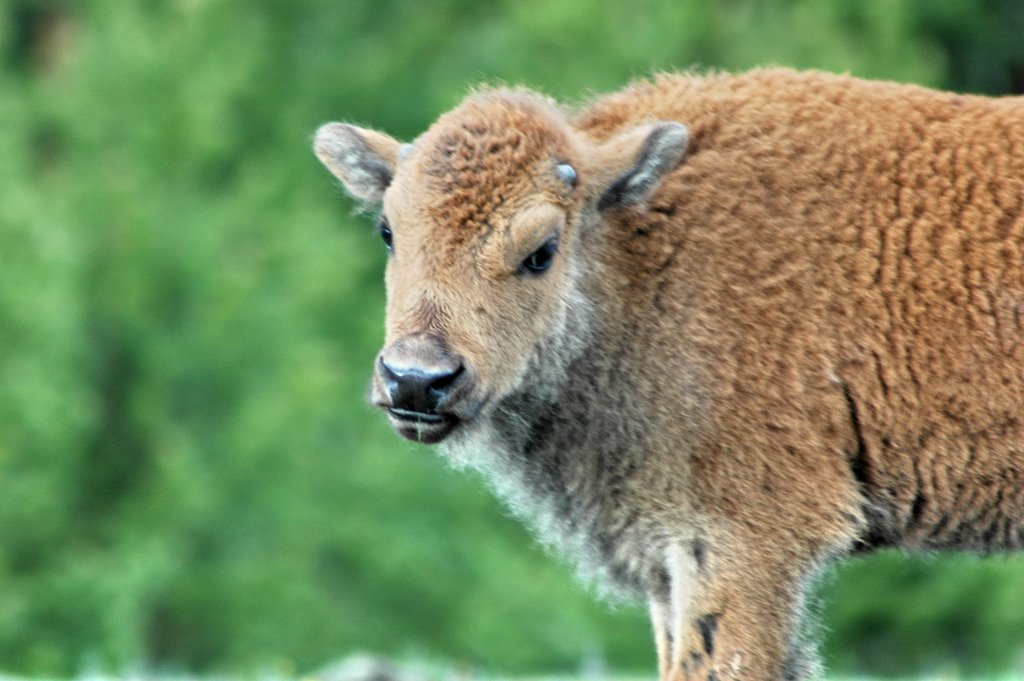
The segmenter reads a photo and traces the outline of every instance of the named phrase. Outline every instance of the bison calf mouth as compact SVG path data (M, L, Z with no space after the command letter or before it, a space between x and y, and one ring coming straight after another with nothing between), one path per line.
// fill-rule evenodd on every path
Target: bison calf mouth
M392 425L398 434L410 440L426 444L435 444L446 438L461 421L454 415L415 411L388 406L387 411Z

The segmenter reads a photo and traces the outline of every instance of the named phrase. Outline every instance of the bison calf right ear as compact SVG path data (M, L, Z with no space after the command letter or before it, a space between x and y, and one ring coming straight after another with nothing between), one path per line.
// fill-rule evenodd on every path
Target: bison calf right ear
M357 199L370 205L380 202L385 190L391 182L399 156L401 144L386 134L343 123L329 123L320 127L315 136L314 151L323 164L341 181L348 192Z
M598 209L603 210L616 206L637 204L648 198L658 186L665 175L676 167L685 155L689 140L688 128L679 122L659 122L646 129L642 137L634 130L610 141L612 156L621 159L617 164L627 166L605 190L598 203Z

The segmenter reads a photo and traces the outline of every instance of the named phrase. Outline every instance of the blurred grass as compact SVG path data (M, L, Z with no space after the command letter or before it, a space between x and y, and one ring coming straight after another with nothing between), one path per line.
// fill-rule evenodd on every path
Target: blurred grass
M261 673L242 676L210 676L133 674L109 676L103 675L83 675L71 679L58 677L23 677L0 675L0 681L323 681L317 676L286 676L267 670ZM657 681L657 676L632 675L588 676L561 674L554 675L510 676L483 674L450 673L450 670L439 670L432 668L421 672L423 681ZM820 681L1019 681L1019 675L966 676L953 672L908 676L825 675Z

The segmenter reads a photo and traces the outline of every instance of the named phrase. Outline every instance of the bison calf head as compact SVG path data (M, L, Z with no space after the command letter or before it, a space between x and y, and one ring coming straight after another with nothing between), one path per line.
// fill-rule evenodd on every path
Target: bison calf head
M587 278L599 266L601 231L607 212L642 203L683 156L687 143L687 128L675 122L651 122L604 140L582 134L552 102L524 91L490 91L472 96L411 144L404 145L382 133L336 122L325 125L316 133L315 153L356 199L381 210L376 227L388 253L386 343L377 358L371 393L374 402L386 410L393 426L404 437L428 443L439 442L456 429L469 429L489 408L515 391L537 389L561 381L573 357L586 350L591 314Z

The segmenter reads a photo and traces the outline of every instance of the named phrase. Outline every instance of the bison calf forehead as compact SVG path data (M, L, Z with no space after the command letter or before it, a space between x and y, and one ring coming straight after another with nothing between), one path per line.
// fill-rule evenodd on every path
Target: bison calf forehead
M558 179L554 169L557 163L572 160L566 120L553 103L534 94L516 91L490 91L472 96L456 109L440 118L416 143L417 152L418 180L412 191L425 193L417 199L428 209L435 224L470 231L479 230L501 206L512 206L531 195L544 194L546 199L561 205L568 205L570 192L565 182Z

